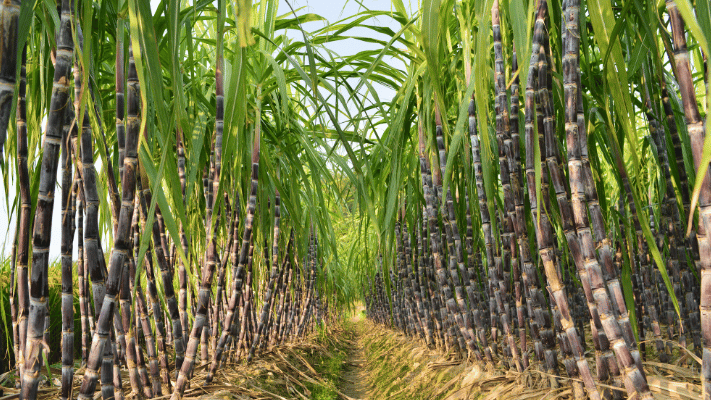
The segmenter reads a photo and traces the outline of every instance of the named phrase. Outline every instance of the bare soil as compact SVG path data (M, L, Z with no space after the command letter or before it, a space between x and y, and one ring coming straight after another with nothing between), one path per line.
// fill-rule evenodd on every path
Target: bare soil
M352 328L352 345L348 352L348 356L346 362L339 389L341 393L350 398L356 400L365 400L369 398L367 394L368 376L365 367L365 362L364 347L362 335L363 321L361 315L361 310L357 310L357 313L351 318Z

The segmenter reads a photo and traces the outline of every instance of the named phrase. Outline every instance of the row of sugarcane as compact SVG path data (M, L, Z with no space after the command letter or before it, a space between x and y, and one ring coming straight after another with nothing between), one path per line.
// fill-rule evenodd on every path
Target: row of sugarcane
M103 146L108 154L104 133L92 133L88 107L95 107L93 87L85 83L77 51L82 45L82 30L75 17L72 0L62 0L58 6L60 24L57 34L54 79L39 178L39 188L33 225L31 220L30 181L27 164L26 86L25 65L28 49L23 49L17 94L16 130L20 208L12 262L12 292L11 301L14 353L21 399L37 398L43 355L47 351L49 318L48 299L49 250L54 193L58 170L61 164L61 282L62 288L61 399L74 398L74 331L75 291L79 297L81 358L84 372L78 398L92 399L98 383L103 399L124 397L121 369L128 369L131 398L150 398L170 395L174 399L182 398L197 363L209 364L207 382L212 381L218 368L230 360L249 360L264 349L304 336L325 319L329 310L319 291L317 274L320 269L318 244L313 228L303 264L299 265L293 228L287 240L283 233L279 192L274 193L272 247L264 243L264 257L254 256L260 144L259 111L256 118L251 164L251 186L243 222L237 188L231 196L224 190L224 208L216 208L220 187L224 105L222 45L220 34L217 40L215 129L209 168L204 180L206 244L201 262L180 257L177 246L187 255L189 238L181 225L179 243L173 243L166 231L161 209L154 200L146 168L138 161L139 142L148 140L141 128L141 88L133 56L133 47L129 45L128 68L124 76L124 24L117 24L116 62L116 132L119 150L119 184L108 164L109 199L99 199L93 145ZM99 203L108 200L115 244L106 262L99 227ZM18 0L0 5L3 21L9 15L10 24L3 24L3 47L16 36L20 4ZM1 91L11 87L10 100L16 87L8 77L11 49L2 48ZM181 130L177 130L178 170L185 203L185 152ZM190 283L191 267L201 278L197 293ZM141 239L146 234L152 239L144 256L141 252ZM75 236L80 257L72 259ZM74 95L72 100L70 76L74 72ZM82 107L81 96L89 96L88 106ZM173 283L177 265L178 295ZM262 265L270 270L266 275L258 273ZM31 255L29 243L32 231Z
M477 128L474 95L469 104L470 151L473 181L470 190L478 196L478 227L473 199L442 184L447 157L438 102L434 106L438 169L431 166L423 127L420 123L420 169L423 204L408 228L404 206L395 228L395 263L384 268L382 258L365 297L368 316L448 351L452 349L489 365L501 361L508 368L521 372L533 365L549 374L551 386L559 386L558 356L572 385L574 398L617 398L623 395L652 398L642 362L650 353L638 340L650 339L661 362L670 362L672 340L687 348L687 336L693 337L693 351L702 358L700 378L705 399L711 398L711 255L706 231L711 227L711 181L706 173L699 198L699 223L695 238L684 238L684 216L690 213L689 189L682 152L682 139L676 125L665 82L655 94L649 81L642 82L641 93L646 93L645 112L666 185L660 212L660 221L653 234L659 248L669 248L664 261L674 293L670 293L653 261L640 223L628 178L620 167L622 192L617 208L619 221L604 220L588 154L588 143L579 64L581 11L579 0L562 1L562 73L565 159L561 156L556 132L547 0L537 2L531 53L524 90L521 94L516 49L511 51L511 79L506 79L498 0L491 10L494 61L495 127L498 156L498 186L504 198L490 210L484 182L480 138ZM674 62L696 171L701 163L705 126L698 110L686 46L684 21L674 2L667 1L674 53L670 55ZM624 293L620 280L623 258L631 258L633 294ZM454 200L466 209L466 235L463 240L454 210ZM524 148L519 147L519 97L524 96ZM662 108L675 154L667 154L665 125L654 112ZM670 167L675 160L681 179L675 183L683 203L678 205ZM594 361L586 358L586 336L593 344ZM630 227L632 240L626 241L624 227ZM475 237L482 237L483 247L474 243ZM675 311L673 298L678 300L679 313ZM537 191L536 169L541 170ZM697 270L701 285L693 274Z

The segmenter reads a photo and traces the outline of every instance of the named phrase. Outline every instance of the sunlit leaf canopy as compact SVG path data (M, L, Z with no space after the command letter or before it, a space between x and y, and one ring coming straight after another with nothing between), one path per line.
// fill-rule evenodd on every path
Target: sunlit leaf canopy
M251 4L243 1L228 3L224 25L225 89L226 105L221 192L237 196L244 210L247 195L254 128L259 122L262 138L256 241L258 248L270 242L274 195L276 189L281 193L282 219L295 229L300 256L305 255L311 225L317 230L321 245L324 285L342 288L337 292L341 301L353 299L352 276L343 270L344 259L338 256L339 237L348 233L340 219L350 212L345 203L352 186L346 183L363 164L364 152L373 143L366 131L374 131L382 122L383 104L378 102L372 79L394 87L402 83L402 73L378 61L384 54L366 54L345 59L326 49L326 44L347 38L350 30L375 16L391 18L388 12L365 12L313 32L300 32L303 23L326 21L317 15L279 6L275 0ZM205 252L203 172L209 160L214 126L215 94L214 69L217 10L213 2L162 1L152 11L147 1L103 2L77 1L75 11L84 36L84 51L78 58L92 87L82 98L81 106L88 108L96 143L107 142L108 155L103 146L95 146L101 203L100 222L105 248L112 248L112 230L106 176L109 162L118 173L118 147L115 128L115 44L120 39L125 50L133 45L142 90L143 124L148 140L141 143L140 160L147 170L157 203L164 211L167 233L178 243L178 225L183 223L190 238L190 254L180 256L196 260ZM20 36L32 50L27 60L29 155L33 205L37 196L43 124L46 119L53 68L53 52L59 17L54 2L37 2L31 7L23 7ZM6 207L12 215L18 208L17 183L13 176L18 164L14 152L4 152ZM177 128L185 134L187 190L187 206L183 206L175 152ZM116 38L117 23L126 25L126 37ZM145 254L151 235L143 235L141 257ZM13 125L6 149L16 147ZM341 154L343 147L351 149L351 159ZM224 218L224 204L218 200L217 208ZM354 40L372 42L371 37L358 37ZM261 108L261 119L256 122L257 108Z
M394 226L402 207L408 226L414 227L423 203L418 156L418 124L422 125L433 167L437 164L434 136L434 105L442 109L444 134L449 155L443 183L454 192L457 222L465 227L466 197L474 198L467 127L468 98L474 93L478 128L481 134L485 186L491 210L502 207L493 123L493 66L489 11L493 1L424 0L417 5L395 0L378 10L362 7L360 12L328 23L308 9L287 7L275 0L247 1L227 2L224 24L225 90L225 134L220 192L238 195L243 210L248 192L252 139L257 123L262 133L256 246L270 242L273 198L276 189L282 194L282 219L295 229L299 254L304 257L311 225L317 230L323 262L320 278L327 288L324 292L346 304L359 297L382 258L385 269L395 260ZM105 168L110 162L118 172L114 89L116 23L125 23L127 34L122 46L133 46L142 88L144 125L149 139L141 143L140 161L146 166L157 203L164 211L167 232L177 244L179 223L183 223L190 238L189 255L177 249L183 259L199 259L205 250L203 172L209 160L215 116L214 64L217 11L212 1L161 1L153 11L149 3L137 0L101 1L75 0L76 14L84 34L84 50L80 57L86 80L91 81L96 108L89 94L82 96L82 107L88 108L96 141L104 134L109 152L95 145L101 203L102 240L110 244L112 237ZM658 205L665 185L647 126L642 99L646 89L657 99L662 79L673 89L677 87L669 57L669 30L663 2L595 0L582 5L586 21L581 26L581 73L591 161L605 219L614 225L625 176L630 180L633 198L653 258L664 275L665 250L654 245L651 230L659 221ZM47 111L53 70L52 61L58 15L54 1L39 1L21 11L20 38L32 49L27 60L29 160L33 200L37 195L43 119ZM499 3L508 83L517 73L524 82L528 70L510 71L511 48L515 41L520 64L530 57L535 1L504 0ZM694 66L701 65L711 36L707 7L684 0L678 3L689 27L689 47ZM554 102L562 103L560 32L560 0L549 2ZM183 206L177 171L175 132L179 127L186 136L187 206ZM674 89L670 91L678 127L682 131L684 158L690 181L695 176L680 101ZM348 39L376 45L377 49L341 57L331 45ZM703 116L707 113L709 100L702 70L694 69L694 83ZM14 151L4 152L4 191L11 194L16 160ZM565 154L563 112L556 113L560 151ZM395 92L391 100L380 97L382 87ZM17 199L7 196L8 210L17 210ZM217 211L224 218L222 195L218 193ZM15 148L12 124L6 149ZM473 240L478 247L484 247L476 227ZM141 255L147 248L150 235L144 235ZM675 163L670 163L675 182L679 180ZM660 104L654 103L656 115L663 115ZM705 159L711 158L711 146L706 146ZM477 213L472 213L474 227L479 226ZM323 22L321 29L308 22Z

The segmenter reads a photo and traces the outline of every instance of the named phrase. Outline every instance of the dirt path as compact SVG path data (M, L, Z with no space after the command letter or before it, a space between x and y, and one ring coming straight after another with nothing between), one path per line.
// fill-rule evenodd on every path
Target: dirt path
M361 335L362 331L362 317L359 309L355 316L351 319L352 327L352 346L349 350L343 374L341 378L342 383L339 389L342 393L354 400L368 400L367 391L368 378L365 369L365 364L366 360L364 352L363 343Z

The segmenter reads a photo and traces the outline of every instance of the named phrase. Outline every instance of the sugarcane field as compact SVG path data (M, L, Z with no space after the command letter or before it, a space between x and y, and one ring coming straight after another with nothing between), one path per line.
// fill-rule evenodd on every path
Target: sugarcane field
M0 400L70 399L275 400L532 400L711 399L711 124L705 123L710 107L711 0L0 0L0 339Z

